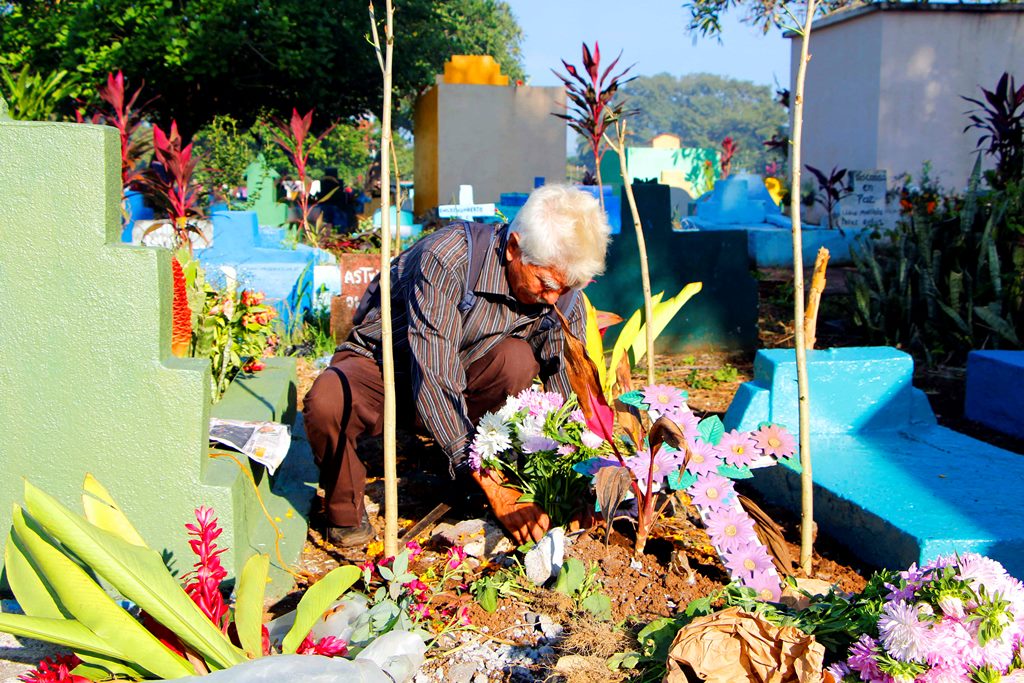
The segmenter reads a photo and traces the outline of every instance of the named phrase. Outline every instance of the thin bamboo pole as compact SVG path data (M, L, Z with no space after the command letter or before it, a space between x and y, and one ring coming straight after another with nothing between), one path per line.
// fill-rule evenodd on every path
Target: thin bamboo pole
M793 104L792 150L791 161L791 208L794 277L794 321L795 337L794 341L797 367L800 459L802 471L801 476L801 547L800 560L801 568L807 576L812 572L813 528L813 489L809 409L809 384L807 372L807 355L804 337L804 278L802 254L801 198L800 194L801 142L803 123L803 99L805 88L807 65L810 59L809 40L817 0L807 0L804 24L800 33L801 55L798 65Z
M398 550L398 503L396 449L396 413L391 302L390 262L391 258L391 222L390 218L391 182L390 148L392 144L391 109L392 105L393 7L391 0L385 0L386 12L384 57L381 56L381 47L372 1L369 6L373 39L378 61L383 73L383 98L381 128L381 265L380 273L382 374L384 387L383 436L385 492L385 525L384 552L386 556L396 557Z
M617 119L615 123L616 133L618 140L617 144L607 138L609 145L619 156L621 174L635 228L640 262L645 315L646 335L647 378L648 385L655 385L654 354L654 340L655 336L650 278L645 240L639 214L628 173L626 154L626 123L624 119Z

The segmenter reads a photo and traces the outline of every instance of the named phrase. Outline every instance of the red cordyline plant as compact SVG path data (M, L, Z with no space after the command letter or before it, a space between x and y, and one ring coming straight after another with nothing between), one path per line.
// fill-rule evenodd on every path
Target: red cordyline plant
M97 111L87 118L80 108L76 113L77 122L114 126L119 132L121 151L121 167L122 185L127 190L143 178L139 163L150 148L147 137L141 129L143 105L136 105L142 90L142 85L129 97L125 90L125 81L122 71L115 73L109 73L106 84L98 90L99 97L109 106L109 111Z
M732 137L728 136L721 141L722 153L720 162L721 172L721 178L724 179L730 175L732 159L739 148L739 144L733 141Z
M616 103L612 102L621 86L634 79L622 79L632 66L626 68L614 76L610 75L621 57L621 52L603 72L599 69L601 58L598 44L596 40L593 52L583 42L582 51L583 74L574 66L562 59L562 63L569 75L565 76L553 70L554 74L564 82L569 103L567 114L555 113L554 115L567 121L569 126L587 140L591 146L598 186L601 184L600 162L604 152L604 134L610 124L626 113L622 102ZM599 191L599 196L603 203L603 196Z
M201 188L193 178L198 159L192 157L192 144L184 145L174 120L168 134L158 126L153 126L154 152L160 168L151 168L144 174L143 181L147 192L154 204L164 211L171 220L177 240L191 252L192 248L190 233L200 234L198 228L188 220L200 216L198 201ZM155 224L150 231L160 226Z
M299 188L297 199L302 230L310 244L317 245L319 238L319 225L314 227L310 223L310 214L318 202L326 200L328 196L321 197L318 201L313 201L310 194L311 181L308 175L309 157L310 151L332 131L336 124L331 125L319 135L309 140L309 132L312 124L313 108L304 115L300 115L294 107L289 124L279 120L274 121L279 133L273 141L285 152L296 171Z

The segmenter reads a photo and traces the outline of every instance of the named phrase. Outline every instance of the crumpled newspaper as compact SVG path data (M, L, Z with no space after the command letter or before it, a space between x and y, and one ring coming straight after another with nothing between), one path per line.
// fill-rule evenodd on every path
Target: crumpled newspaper
M793 627L777 627L760 618L733 607L693 621L678 632L669 650L666 675L662 683L687 683L686 669L691 669L700 679L709 683L834 683L833 676L823 670L824 647L813 638Z

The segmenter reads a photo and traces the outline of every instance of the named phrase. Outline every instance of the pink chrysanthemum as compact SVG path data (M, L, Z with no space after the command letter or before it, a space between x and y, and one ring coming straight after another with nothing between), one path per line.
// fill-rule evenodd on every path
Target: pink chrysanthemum
M667 412L677 410L683 406L684 400L684 396L680 390L671 386L662 384L657 384L645 387L641 389L641 393L645 402L650 406L650 410L663 415Z
M941 667L933 667L915 679L915 683L970 683L972 679L967 671L960 667L953 667L949 668ZM1001 680L1004 682L1007 680L1004 676Z
M689 440L691 456L686 470L695 475L700 475L717 473L717 468L722 462L718 453L712 445L700 440Z
M779 577L772 572L767 571L755 572L752 577L742 579L743 585L756 591L758 600L771 601L778 601L781 597L781 583Z
M929 640L924 649L925 660L932 666L951 668L965 665L964 653L969 649L973 642L973 637L964 624L956 619L952 618L943 618L932 626Z
M825 670L831 674L836 682L841 682L848 676L854 675L852 671L844 662L837 662L825 668Z
M739 467L746 466L761 456L753 439L746 433L742 433L735 429L723 435L716 448L727 464Z
M732 577L742 580L754 576L755 574L768 572L774 565L766 549L759 542L755 541L738 547L733 551L724 553L723 560Z
M766 425L754 432L752 436L758 448L762 450L765 454L776 458L787 457L795 454L796 446L794 437L786 430L776 425Z
M582 445L591 449L597 449L604 445L604 439L587 428L581 433L580 437Z
M989 593L998 592L1002 593L1001 588L1007 584L1010 577L1004 568L999 562L975 553L966 553L961 555L957 563L959 576L962 580L970 582L973 588L977 589L979 584L983 584Z
M887 652L892 656L902 661L924 661L926 652L930 649L930 633L929 624L921 621L919 606L906 601L896 600L883 605L878 624L880 639Z
M730 480L715 473L709 473L697 476L696 482L689 487L688 491L694 504L700 508L705 508L710 510L727 508L734 496L734 488Z
M560 394L553 392L541 392L530 388L521 392L516 397L521 405L520 409L526 409L529 415L536 416L545 416L549 413L562 407L564 400Z
M757 541L754 529L754 521L744 512L731 507L724 510L709 511L705 524L708 533L715 547L722 552L732 551Z
M557 449L557 454L563 457L571 455L577 452L578 448L571 444L561 444Z
M585 415L582 409L577 408L570 413L568 419L573 422L584 425L587 423Z

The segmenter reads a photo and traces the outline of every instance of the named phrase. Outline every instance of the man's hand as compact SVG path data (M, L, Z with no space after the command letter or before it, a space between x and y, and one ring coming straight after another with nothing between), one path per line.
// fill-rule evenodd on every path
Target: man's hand
M533 503L519 503L520 492L505 486L506 480L496 469L471 473L473 477L481 487L487 498L496 517L520 545L531 540L538 541L543 537L550 525L550 518L540 507Z

